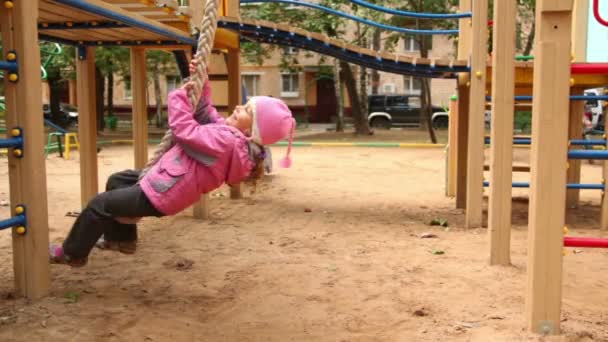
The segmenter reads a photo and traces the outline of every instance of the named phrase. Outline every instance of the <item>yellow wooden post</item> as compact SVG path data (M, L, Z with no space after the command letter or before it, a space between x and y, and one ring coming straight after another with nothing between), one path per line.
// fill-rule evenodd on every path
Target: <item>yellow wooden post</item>
M478 0L473 2L472 41L471 68L471 77L469 119L467 169L467 191L465 224L467 228L482 227L483 176L485 124L484 123L485 101L487 45L488 32L487 28L488 10L488 0Z
M570 50L571 46L570 36L573 0L537 0L536 17L537 36L535 43L532 137L531 160L531 186L529 220L526 305L526 321L529 330L543 334L559 334L562 286L563 229L565 221L566 173L568 128L568 113L562 109L569 107Z
M131 49L131 59L130 57L131 70L132 108L132 120L134 151L134 163L136 169L142 169L147 162L148 158L148 143L147 145L148 133L147 108L148 103L147 99L146 64L146 52L144 48L137 47Z
M458 112L458 100L456 94L450 98L449 107L449 112L448 119L449 117L448 132L448 153L447 160L448 158L446 173L447 173L446 196L452 197L456 195L457 155L457 130L459 117Z
M606 193L606 188L601 191L601 213L600 230L604 231L608 230L608 196ZM608 178L608 160L602 161L602 183L605 188ZM607 138L606 134L604 134L603 139ZM608 151L608 142L605 147Z
M12 9L0 9L0 27L4 54L11 50L16 52L18 64L18 78L14 84L5 77L5 98L7 109L5 120L7 128L20 127L24 136L23 158L16 158L9 154L9 168L10 200L13 211L16 205L23 204L26 208L27 230L25 235L20 235L14 228L12 237L13 243L13 265L16 294L33 299L39 298L47 295L50 287L50 271L48 259L48 247L49 241L48 226L46 173L44 151L44 132L42 115L40 113L42 106L42 89L40 71L40 56L36 18L38 17L38 1L14 1Z
M569 108L569 131L568 135L569 139L581 139L582 135L583 127L582 119L584 111L584 101L571 101ZM567 178L567 183L580 183L581 169L582 160L573 159L568 161ZM567 208L575 208L578 204L580 193L580 189L566 189L566 204ZM574 88L571 92L572 95L583 95L583 89L578 88ZM570 146L570 149L574 149L579 148L579 146Z
M573 62L587 62L587 47L588 33L589 7L590 0L578 0L574 2L572 34L571 33L573 52L572 54L574 58Z
M242 98L241 89L240 56L240 51L235 49L229 49L227 57L228 81L228 113L230 113L234 110L236 106L240 104ZM232 185L230 193L232 199L237 199L242 197L241 184L233 186Z
M468 135L469 115L469 98L470 76L468 73L459 73L457 90L458 102L458 117L455 125L456 132L455 136L456 168L456 207L461 209L466 207L467 187L466 189L467 175ZM471 51L472 27L471 18L459 20L458 60L469 60ZM470 12L472 8L471 4L471 0L462 0L460 3L460 12Z
M79 135L80 171L81 197L81 206L84 208L88 203L98 192L98 179L97 148L96 144L97 138L96 87L95 76L95 49L92 47L79 47L76 52L77 91L79 98L79 123L78 125ZM66 134L66 145L67 147L69 138Z
M488 229L490 240L490 265L510 265L510 241L511 219L512 185L512 155L514 108L515 34L517 8L516 3L511 0L494 0L492 82L492 110L491 133L490 180L488 215Z

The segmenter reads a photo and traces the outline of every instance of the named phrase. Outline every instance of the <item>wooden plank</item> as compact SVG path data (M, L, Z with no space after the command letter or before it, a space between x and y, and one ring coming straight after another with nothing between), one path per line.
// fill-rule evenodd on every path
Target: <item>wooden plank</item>
M146 53L144 48L137 47L130 49L131 53L130 61L131 67L132 101L133 111L132 120L134 147L134 167L141 170L145 165L148 159L148 148L147 144L148 134L147 111L147 100L146 59Z
M78 125L80 149L80 173L81 195L81 205L83 209L88 203L98 192L98 177L97 154L97 126L96 99L95 51L95 47L86 47L86 58L79 58L77 50L76 55L77 89L79 104L79 125Z
M451 98L449 104L449 109L448 140L448 145L449 149L447 167L446 174L447 172L446 196L452 197L456 195L457 171L456 169L457 165L457 121L459 117L458 112L458 102L457 98Z
M241 81L240 58L240 51L236 49L228 51L227 58L228 80L228 113L234 111L235 107L241 104L242 97L241 88L242 90ZM243 198L242 197L241 185L239 184L231 187L230 196L233 199Z
M488 32L487 28L488 10L488 0L478 0L473 2L472 10L475 15L472 22L472 41L470 95L467 169L467 189L465 225L468 228L482 227L483 182L484 136L485 89L487 45Z
M50 13L57 15L65 16L72 19L69 21L91 21L96 20L98 21L103 19L103 17L96 15L83 11L67 6L55 3L55 2L44 0L39 1L41 10Z
M57 14L50 12L40 10L39 22L59 23L63 23L70 20L71 18L66 16Z
M460 73L458 77L458 84L457 88L458 94L458 116L456 128L456 142L457 150L456 165L456 177L457 181L456 190L456 207L463 209L466 207L467 154L469 111L469 97L470 73ZM467 61L464 65L468 65L471 49L471 29L472 27L471 18L459 20L458 60ZM470 12L472 8L472 0L460 0L459 7L460 12Z
M569 126L568 139L581 139L582 138L583 127L582 118L584 114L584 109L585 101L569 101L569 121L568 128ZM567 183L580 183L581 175L581 168L582 160L573 159L568 161L567 178ZM580 196L580 189L566 189L566 208L575 208L578 204ZM578 88L574 88L570 91L572 95L583 95L585 89ZM580 146L569 146L569 149L575 149L580 148Z
M510 265L510 257L511 205L512 199L512 155L514 112L514 68L515 40L517 9L516 3L511 0L494 0L493 27L493 65L497 66L493 68L492 99L492 107L490 161L490 178L488 216L488 231L490 243L490 265Z
M601 213L600 226L600 230L604 231L608 230L608 198L606 189L602 190L601 205ZM608 160L602 161L602 183L605 185L608 179ZM605 148L608 150L608 143ZM604 137L605 139L605 134Z
M536 24L537 34L535 43L533 120L532 124L531 173L531 185L528 238L527 282L525 315L528 329L533 332L549 335L560 334L563 243L563 229L565 221L566 173L568 126L568 113L562 109L569 107L570 50L571 10L573 0L569 0L569 9L564 11L564 0L557 3L553 0L542 0L537 2L536 15Z
M38 1L15 1L12 10L0 10L0 29L2 33L4 51L15 49L19 64L19 80L15 83L10 83L5 79L5 96L7 111L5 119L7 128L21 127L24 135L24 156L20 159L8 156L9 169L10 201L13 209L18 203L26 205L27 229L26 235L19 235L13 230L12 238L15 293L20 296L36 299L47 296L50 286L50 271L47 246L49 242L46 173L44 153L45 139L42 115L30 115L39 112L42 105L41 93L42 89L40 74L40 53L38 45L37 27Z
M464 209L466 208L467 186L467 175L468 133L469 111L469 87L465 84L460 84L461 80L459 78L458 85L458 111L457 109L458 117L456 123L456 199L456 208Z
M573 62L587 62L587 56L588 25L589 9L589 0L576 0L573 12L573 26L571 38L573 43L573 54L574 58Z
M512 169L512 172L530 172L530 166L528 165L513 165L511 169ZM484 171L489 171L490 169L490 165L484 165Z

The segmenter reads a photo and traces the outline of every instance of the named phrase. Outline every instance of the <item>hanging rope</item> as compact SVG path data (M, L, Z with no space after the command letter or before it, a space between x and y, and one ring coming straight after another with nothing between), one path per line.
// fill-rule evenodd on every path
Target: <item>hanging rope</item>
M213 47L215 32L217 27L218 9L218 0L205 0L203 20L202 18L196 54L193 58L199 61L195 73L191 76L191 80L194 84L193 88L189 93L189 99L193 110L199 105L199 101L205 102L202 103L204 110L203 116L207 116L207 104L205 95L201 99L201 95L204 86L208 80L207 69L209 56ZM169 150L174 144L173 135L170 128L165 134L158 146L152 157L143 169L140 175L140 179L159 161L163 154Z

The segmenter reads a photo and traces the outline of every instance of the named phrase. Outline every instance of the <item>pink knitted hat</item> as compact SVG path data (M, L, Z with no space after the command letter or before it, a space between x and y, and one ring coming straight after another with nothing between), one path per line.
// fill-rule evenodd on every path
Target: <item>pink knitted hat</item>
M291 165L290 155L291 151L295 126L295 121L292 116L292 114L287 105L282 101L273 97L263 96L256 96L249 99L253 114L253 126L251 139L256 143L262 145L268 145L273 144L289 136L289 142L286 157L280 161L280 166L288 169Z

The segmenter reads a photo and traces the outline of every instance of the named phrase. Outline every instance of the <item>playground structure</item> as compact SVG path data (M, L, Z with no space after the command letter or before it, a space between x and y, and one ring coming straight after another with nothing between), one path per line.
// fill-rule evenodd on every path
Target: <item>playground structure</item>
M456 206L466 209L466 226L475 228L482 225L484 122L486 95L490 86L493 115L491 137L489 228L492 264L509 264L509 244L513 132L512 127L515 95L533 96L532 162L530 215L529 286L526 298L528 328L532 331L549 334L559 334L561 291L562 246L606 247L605 241L563 237L567 184L571 184L571 203L576 202L581 165L574 162L567 168L567 159L608 159L608 151L568 151L568 140L580 137L582 100L575 97L576 102L568 103L568 95L581 96L583 90L608 84L608 69L605 65L571 64L570 40L573 1L538 1L536 19L538 29L534 61L516 62L514 58L515 1L495 0L494 37L492 61L487 61L486 50L488 14L488 0L480 0L471 5L471 1L461 1L459 30L458 60L414 58L352 46L324 36L281 24L239 19L237 1L221 1L215 48L227 51L227 63L212 62L213 80L221 82L227 91L229 110L241 101L241 89L239 82L239 36L265 42L300 47L377 69L420 77L458 78L458 103L453 103L450 137L450 161L449 186L455 188ZM141 168L147 161L147 132L145 90L145 49L173 50L183 70L195 41L190 35L189 20L203 11L181 7L170 1L142 4L136 0L44 0L34 1L6 0L0 12L0 21L6 61L0 62L0 68L7 71L6 83L7 127L11 128L11 138L2 141L0 147L9 148L11 203L15 204L13 218L2 222L0 228L13 227L13 260L17 293L32 298L44 296L50 287L47 254L48 232L42 115L38 115L41 107L38 38L77 46L77 65L80 117L79 128L81 159L81 202L84 206L98 191L97 176L94 74L95 46L118 45L131 47L135 168ZM204 198L195 209L195 216L203 218L208 216ZM578 1L576 18L588 18L583 14L587 1ZM234 197L241 196L238 186L231 191ZM607 201L603 201L603 212L608 210ZM603 189L603 184L588 187ZM570 108L569 117L562 108Z

